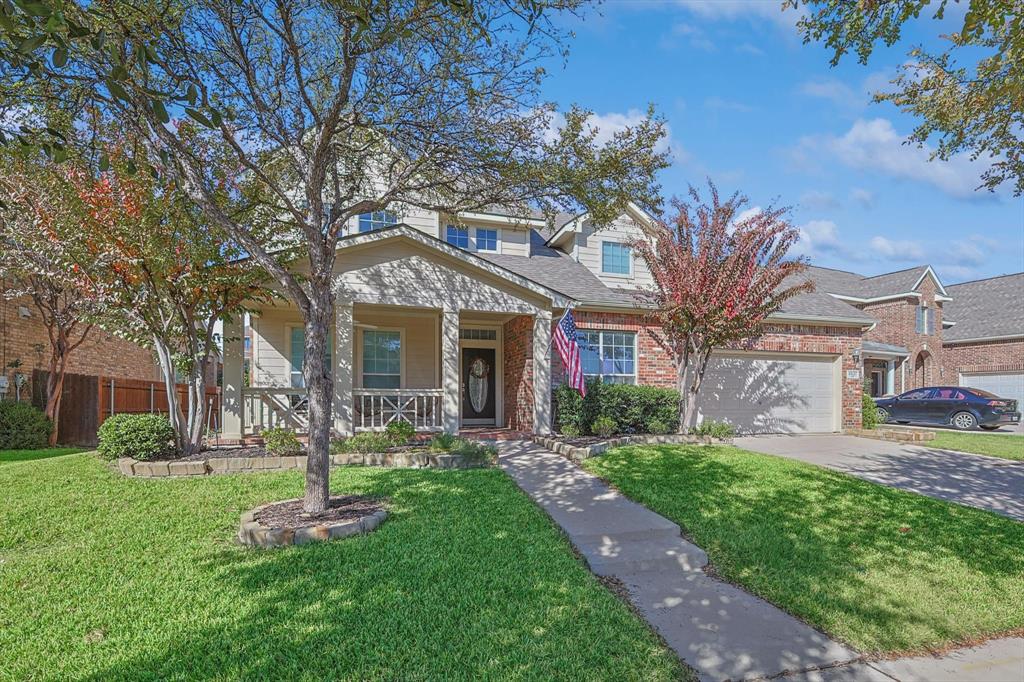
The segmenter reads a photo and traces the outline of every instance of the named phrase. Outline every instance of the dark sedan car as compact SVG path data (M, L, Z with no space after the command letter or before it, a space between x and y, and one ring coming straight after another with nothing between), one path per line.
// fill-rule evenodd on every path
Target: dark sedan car
M970 430L978 427L988 430L1019 423L1021 416L1015 400L1001 398L983 390L964 387L928 387L913 390L897 396L874 399L878 410L879 423L892 422L900 423L919 422L950 426L962 430Z

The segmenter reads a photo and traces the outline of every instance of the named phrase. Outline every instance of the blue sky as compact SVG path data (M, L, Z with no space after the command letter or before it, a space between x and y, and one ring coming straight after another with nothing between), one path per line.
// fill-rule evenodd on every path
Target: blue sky
M667 119L674 165L661 176L665 196L684 194L688 183L701 183L709 175L723 193L739 189L750 197L752 206L774 203L794 206L793 219L803 232L800 247L816 264L874 274L931 262L946 284L1024 270L1024 201L1008 192L976 191L980 166L966 158L928 163L926 152L899 143L913 128L913 120L890 105L870 103L870 92L884 87L913 44L935 44L938 33L954 25L919 19L893 48L877 50L866 67L847 57L836 69L828 65L829 53L820 46L801 44L791 12L779 13L780 0L685 0L658 2L612 0L582 21L571 22L577 35L567 65L551 68L544 94L564 107L573 101L596 112L595 124L609 130L639 116L649 102Z

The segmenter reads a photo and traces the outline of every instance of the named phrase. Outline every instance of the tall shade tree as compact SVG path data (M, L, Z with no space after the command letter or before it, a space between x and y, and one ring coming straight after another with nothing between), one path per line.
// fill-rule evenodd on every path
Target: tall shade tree
M664 122L652 114L636 125L607 136L589 126L590 112L574 107L559 118L555 106L539 97L546 68L564 58L568 35L556 15L581 12L585 0L351 0L347 2L280 0L157 0L145 3L64 1L64 10L96 38L70 43L59 60L36 59L34 68L8 63L11 74L62 85L56 95L72 107L87 98L111 120L136 132L149 148L148 158L168 158L168 172L179 178L211 226L225 231L268 272L300 312L305 328L304 378L309 404L309 449L304 510L315 513L327 509L333 386L326 345L336 308L332 284L338 239L351 219L363 213L387 210L400 214L412 207L454 214L496 206L525 214L532 206L552 216L559 210L585 210L598 222L613 220L631 199L650 209L658 204L655 173L667 164L667 153L654 151L664 135ZM233 151L233 159L268 198L266 214L279 224L278 236L266 239L220 206L211 169L169 122L172 115L193 119ZM310 264L303 278L276 260L274 249L291 243Z
M709 181L709 199L705 200L695 188L689 188L689 201L673 200L674 213L668 223L645 228L645 236L632 241L633 248L652 273L654 287L640 294L653 306L648 318L661 331L658 339L675 364L679 394L680 433L687 433L696 423L698 397L711 354L716 348L731 347L757 339L765 319L792 297L813 287L800 273L807 267L803 258L789 258L789 250L799 238L799 230L788 221L788 209L769 207L737 221L737 216L748 200L737 192L723 202L714 184Z
M900 39L904 25L924 15L939 21L949 14L963 17L959 30L939 36L943 46L936 51L918 45L909 51L909 60L901 66L891 90L875 94L875 101L889 101L921 120L908 139L920 145L934 137L939 142L931 157L946 160L961 152L991 163L982 176L982 186L992 191L1008 182L1017 197L1024 193L1024 1L1010 0L785 0L785 6L810 10L797 22L806 42L823 41L832 52L831 64L835 66L850 51L865 65L879 41L890 47Z

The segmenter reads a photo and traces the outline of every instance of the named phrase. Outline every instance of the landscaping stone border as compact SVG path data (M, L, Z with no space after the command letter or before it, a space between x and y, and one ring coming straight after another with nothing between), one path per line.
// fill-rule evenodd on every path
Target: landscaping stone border
M889 441L915 443L933 441L936 435L935 431L925 429L905 428L895 428L879 427L875 429L847 429L843 431L847 435Z
M266 548L306 544L312 542L332 540L370 532L375 529L386 519L388 514L384 509L360 518L326 523L313 526L299 528L266 526L255 520L255 515L267 507L286 502L296 501L292 499L279 501L262 505L242 514L237 538L240 543L247 545Z
M307 456L227 457L213 457L201 460L169 461L140 461L130 458L117 459L117 469L125 476L149 478L199 476L259 471L306 470ZM462 469L485 467L489 464L468 461L460 455L425 453L420 452L408 453L335 454L331 456L331 466L373 466L399 468L419 468Z
M705 445L720 444L732 444L732 439L715 439L708 436L674 435L646 435L624 436L607 440L585 447L573 446L553 438L545 436L533 436L533 441L538 444L577 463L601 454L612 448L627 445L684 444L701 444Z

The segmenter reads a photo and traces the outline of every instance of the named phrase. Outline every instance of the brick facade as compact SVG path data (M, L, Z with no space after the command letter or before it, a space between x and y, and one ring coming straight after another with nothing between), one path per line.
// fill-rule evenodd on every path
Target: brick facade
M503 325L503 397L505 426L515 431L531 431L533 427L534 400L533 395L533 316L521 315L510 320Z
M957 383L960 372L1005 372L1024 371L1024 339L949 344L944 347L943 357L945 364L945 380L949 383Z
M766 325L760 338L742 348L746 350L841 355L842 359L842 427L858 429L861 425L861 398L863 391L863 381L860 377L847 379L847 371L861 369L853 355L863 342L860 328L807 325ZM638 383L669 388L676 388L676 369L670 357L658 341L658 328L645 322L641 314L576 311L575 316L578 328L629 331L637 333ZM552 354L552 383L561 382L564 372L556 352Z
M14 395L14 378L16 373L22 373L30 383L33 369L47 370L50 356L49 338L39 312L28 299L5 300L0 294L0 372L8 378L10 387L6 399L12 399ZM121 378L147 380L160 379L160 373L152 352L94 327L86 341L70 355L67 370L71 373L111 376ZM27 382L21 392L22 400L31 399L31 385ZM22 316L21 307L29 311L29 317ZM15 368L8 366L19 361L19 366Z
M944 348L942 333L942 301L936 301L937 286L930 276L923 280L917 290L922 298L910 297L860 306L863 311L877 320L876 327L864 334L864 340L902 346L911 351L905 369L905 385L898 390L907 390L921 386L942 383L955 383L955 378L944 377ZM935 334L917 334L917 308L923 303L933 310ZM900 375L897 369L897 384Z

